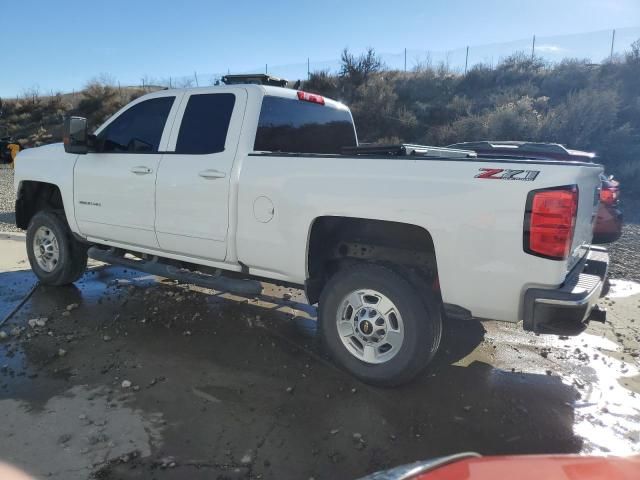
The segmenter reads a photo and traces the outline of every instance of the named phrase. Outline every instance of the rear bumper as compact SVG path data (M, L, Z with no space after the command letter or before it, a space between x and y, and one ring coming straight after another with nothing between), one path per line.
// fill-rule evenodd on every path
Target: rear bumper
M591 319L604 322L605 312L596 306L604 287L608 272L609 256L605 248L592 246L586 257L570 272L562 285L556 289L547 289L533 288L526 290L524 298L524 329L532 332L562 335L577 335L586 329L588 323Z

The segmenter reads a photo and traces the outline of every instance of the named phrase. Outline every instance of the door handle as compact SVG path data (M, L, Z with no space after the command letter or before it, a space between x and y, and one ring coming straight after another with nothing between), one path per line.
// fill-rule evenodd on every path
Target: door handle
M144 166L135 166L130 169L131 173L141 174L148 174L152 173L152 169L148 167Z
M198 172L200 173L197 174L201 177L209 179L224 178L226 175L226 173L213 169L209 169Z

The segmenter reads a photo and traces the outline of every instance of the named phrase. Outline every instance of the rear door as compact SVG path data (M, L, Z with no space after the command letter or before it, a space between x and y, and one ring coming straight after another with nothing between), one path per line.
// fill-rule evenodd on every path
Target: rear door
M161 157L160 149L168 139L169 131L168 120L173 114L178 102L175 93L163 92L153 97L132 104L116 116L98 132L95 151L79 156L74 169L74 198L76 219L81 233L90 237L131 245L157 249L158 245L154 229L155 217L155 189L156 177Z
M162 158L157 178L156 197L156 232L161 249L168 252L221 261L226 258L227 234L229 222L229 194L232 169L241 131L247 96L245 89L238 88L208 93L193 92L185 95L178 112L171 135L167 151Z

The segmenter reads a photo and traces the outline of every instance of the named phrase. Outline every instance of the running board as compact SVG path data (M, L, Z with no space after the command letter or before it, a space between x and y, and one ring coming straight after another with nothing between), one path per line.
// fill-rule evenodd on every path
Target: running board
M154 256L150 260L126 258L123 250L112 248L107 250L94 247L88 249L88 256L95 260L110 264L123 266L149 274L159 276L224 292L228 292L246 296L256 296L262 293L261 283L255 280L237 279L223 276L220 270L214 275L197 272L178 267L162 262L162 258Z

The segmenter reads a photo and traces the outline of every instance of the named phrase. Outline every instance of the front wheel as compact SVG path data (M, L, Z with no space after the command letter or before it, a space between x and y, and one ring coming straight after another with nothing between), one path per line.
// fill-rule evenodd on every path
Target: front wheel
M35 214L31 220L28 227L26 237L27 253L32 270L43 284L57 286L69 284L79 279L87 268L87 247L73 237L63 214L51 211L42 211Z
M341 270L330 278L322 293L319 304L319 329L323 340L334 359L348 371L363 381L372 384L384 386L395 386L410 381L424 369L436 352L440 340L441 320L439 305L430 291L423 291L398 272L385 266L374 264L357 264Z

